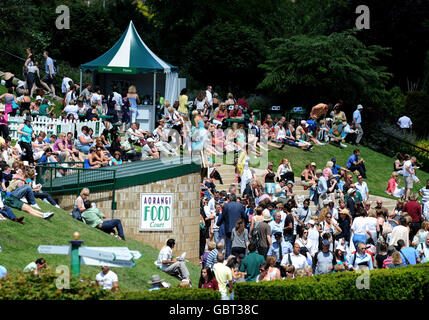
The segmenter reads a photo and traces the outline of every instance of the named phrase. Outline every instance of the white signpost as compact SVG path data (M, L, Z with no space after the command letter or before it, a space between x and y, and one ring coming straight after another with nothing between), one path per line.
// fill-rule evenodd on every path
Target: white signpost
M173 202L174 198L174 194L169 193L167 194L146 194L142 193L140 199L140 231L172 231Z
M134 250L130 250L126 247L92 247L80 246L84 241L78 241L79 233L74 234L75 241L70 241L71 246L64 245L60 246L41 245L37 248L39 253L52 254L71 255L71 268L75 274L80 274L80 264L95 266L105 266L118 267L131 268L136 265L134 260L141 258L142 254L138 251Z

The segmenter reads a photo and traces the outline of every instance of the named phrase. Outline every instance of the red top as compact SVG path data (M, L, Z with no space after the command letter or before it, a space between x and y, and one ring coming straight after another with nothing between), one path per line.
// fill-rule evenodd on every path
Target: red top
M246 100L241 98L237 100L237 103L245 109L247 110L248 108L248 104Z
M416 201L410 201L406 203L403 209L403 212L407 212L412 219L413 224L414 223L416 223L420 222L421 217L422 213L420 204Z
M238 109L237 113L235 109L234 109L230 111L229 115L230 119L232 117L241 117L242 115L242 110L240 109Z
M219 290L218 283L216 279L217 278L213 278L212 280L206 283L202 283L200 282L198 286L200 288L204 288L208 289Z

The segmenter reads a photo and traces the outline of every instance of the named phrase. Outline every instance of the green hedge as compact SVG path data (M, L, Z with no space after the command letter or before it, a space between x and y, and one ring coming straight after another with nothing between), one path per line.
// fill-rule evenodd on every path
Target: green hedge
M154 291L125 292L114 296L114 299L119 300L220 300L221 298L219 291L212 290L208 289L188 288L175 288L162 289Z
M235 299L240 300L354 300L421 300L428 297L429 289L429 262L422 265L392 269L388 269L374 270L370 272L370 276L369 289L357 289L356 284L356 279L363 274L352 272L346 272L310 277L306 277L284 280L278 280L259 283L240 283L235 286Z
M31 273L18 272L9 274L5 279L0 280L0 300L220 300L221 297L219 291L206 289L190 288L178 288L176 287L149 292L148 290L139 292L121 290L116 294L98 287L94 281L84 278L78 279L70 278L70 288L61 290L57 289L56 282L59 275L48 269L37 276Z
M9 275L4 279L0 280L0 300L95 300L102 299L110 295L109 291L104 290L100 287L96 286L95 282L87 279L80 280L72 278L70 280L70 288L62 290L56 288L56 281L59 276L52 271L48 270L37 276L31 273L25 273L19 272Z

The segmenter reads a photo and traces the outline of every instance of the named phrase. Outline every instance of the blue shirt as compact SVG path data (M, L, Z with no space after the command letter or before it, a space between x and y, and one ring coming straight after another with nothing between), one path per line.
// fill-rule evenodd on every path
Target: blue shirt
M159 286L156 286L152 287L150 290L149 288L149 292L156 290L160 290L160 287Z
M3 266L0 265L0 279L2 279L2 278L7 276L7 269Z
M332 174L334 175L338 174L339 171L341 171L341 166L340 166L336 164L334 164L334 166L330 169L332 170Z
M374 269L373 265L372 258L369 254L365 252L362 256L358 253L357 252L355 256L354 252L350 257L349 262L349 268L355 267L355 268L359 266L359 264L366 264L370 270L373 270Z
M411 264L409 265L413 265L417 264L417 260L418 256L417 251L412 247L405 247L407 248L402 248L400 251L401 257L403 261L406 265ZM407 259L409 263L407 263L406 259Z
M54 74L56 73L53 61L53 59L49 57L46 59L45 66L45 70L46 74L50 74L49 67L50 66L51 66L52 74L52 75L56 75Z
M280 243L276 241L274 242L273 242L268 251L267 256L276 256L277 258L276 262L281 262L279 251ZM281 243L282 251L282 255L284 256L287 254L292 252L293 250L292 244L288 241L286 242L283 238Z
M359 110L355 110L353 114L353 119L355 119L356 123L359 124L362 122L361 118L361 114Z
M206 264L207 267L213 268L213 266L217 261L218 250L216 249L214 249L210 251L207 257Z
M350 168L353 164L353 162L355 162L359 161L359 157L354 154L350 156L347 163L347 168L350 169Z

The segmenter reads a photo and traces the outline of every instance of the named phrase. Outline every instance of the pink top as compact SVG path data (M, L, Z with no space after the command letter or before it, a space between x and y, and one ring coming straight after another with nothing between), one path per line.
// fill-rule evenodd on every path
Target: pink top
M329 175L333 174L332 173L332 170L331 169L327 167L327 169L326 167L323 171L323 175L326 180L328 180Z
M397 182L396 184L396 180L392 177L388 182L388 186L386 192L390 194L393 194L396 188Z

